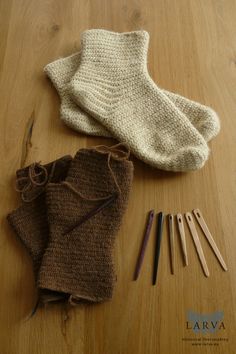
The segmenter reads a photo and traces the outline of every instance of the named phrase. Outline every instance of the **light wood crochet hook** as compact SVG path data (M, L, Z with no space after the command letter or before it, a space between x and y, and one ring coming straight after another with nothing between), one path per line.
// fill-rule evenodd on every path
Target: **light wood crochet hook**
M169 214L168 217L168 226L169 232L170 250L170 260L171 270L171 274L174 274L175 266L175 252L174 235L174 216L171 214Z
M181 243L182 252L184 264L186 266L188 266L188 258L186 244L186 240L184 226L182 214L178 213L177 216L177 224L180 237Z
M200 210L198 209L194 209L193 212L201 228L211 247L214 253L220 264L225 271L229 270L228 269L220 252L212 236L204 219Z
M189 212L188 212L184 214L191 234L195 245L200 262L204 273L207 278L210 275L206 261L201 244L199 238L195 225L193 219L192 214Z

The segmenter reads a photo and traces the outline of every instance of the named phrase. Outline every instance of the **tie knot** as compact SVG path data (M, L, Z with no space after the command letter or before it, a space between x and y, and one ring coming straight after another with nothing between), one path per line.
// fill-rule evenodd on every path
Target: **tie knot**
M112 146L99 145L94 148L97 151L104 154L108 154L108 155L116 160L125 160L129 158L130 154L130 150L128 146L124 143L120 143Z
M30 202L37 198L45 189L46 186L51 179L55 168L55 164L51 165L53 166L49 175L46 167L40 164L40 161L32 164L27 168L24 171L23 175L17 176L16 183L16 189L21 195L22 200L25 202Z

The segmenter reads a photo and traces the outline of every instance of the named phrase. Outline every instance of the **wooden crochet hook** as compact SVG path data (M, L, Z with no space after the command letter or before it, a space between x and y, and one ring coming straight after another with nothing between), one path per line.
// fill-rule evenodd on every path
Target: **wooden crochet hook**
M117 200L118 194L116 193L114 193L105 200L100 203L102 204L100 204L94 208L89 212L81 218L82 219L78 221L78 223L69 228L66 232L64 232L63 236L68 234L78 227L86 221L101 211L105 208L109 206L116 198Z
M210 274L208 268L205 257L203 251L195 225L193 219L192 214L189 212L188 212L184 214L191 234L195 245L200 262L204 273L206 277L209 277Z
M180 237L181 243L182 252L184 264L186 266L188 266L188 260L186 244L186 240L184 226L182 214L178 213L177 216L177 224Z
M153 222L154 216L154 210L150 210L149 213L148 217L145 231L140 251L136 265L134 276L134 280L137 280L140 272L144 257L145 253L145 252L149 238Z
M174 218L172 214L169 214L168 217L168 224L169 236L170 254L170 260L171 270L171 274L174 274L175 266L175 253L174 236Z
M229 270L228 269L220 252L212 236L204 219L200 210L198 209L194 209L193 212L201 228L211 247L214 253L220 264L225 271Z
M155 252L153 268L153 277L152 284L155 285L156 285L158 269L159 259L160 253L161 243L163 228L164 215L163 212L159 212L157 215L158 222L157 223L156 242L155 248Z

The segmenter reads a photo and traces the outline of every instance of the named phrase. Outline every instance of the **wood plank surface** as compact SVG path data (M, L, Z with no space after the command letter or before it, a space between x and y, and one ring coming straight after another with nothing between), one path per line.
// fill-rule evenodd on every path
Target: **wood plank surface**
M0 79L1 83L0 106L0 147L1 169L0 190L1 194L0 215L1 226L0 245L0 354L155 354L236 353L236 237L235 232L236 210L236 132L235 125L236 103L236 0L75 0L0 0ZM159 86L212 106L219 114L222 126L220 135L210 143L211 155L205 167L199 171L191 173L175 174L156 170L133 158L135 169L133 188L128 209L118 236L115 251L115 259L117 267L117 284L112 301L98 305L70 308L64 305L57 305L38 310L34 317L27 321L36 297L30 259L6 222L6 214L19 204L19 198L14 190L14 172L20 167L36 161L48 162L64 154L73 154L80 148L103 143L112 143L111 139L94 138L79 134L65 126L59 119L59 98L43 71L44 66L55 59L72 53L79 49L81 32L89 28L103 28L121 32L145 28L150 34L149 67L150 74ZM159 265L158 285L151 286L155 229L153 228L139 279L133 283L132 278L148 211L153 208L166 214L190 211L195 208L200 208L228 267L228 273L222 270L203 235L197 227L210 272L210 278L204 277L190 234L185 223L186 238L189 266L183 267L180 244L176 242L175 275L170 273L167 225L165 224ZM224 311L224 327L211 334L195 334L186 324L188 310L200 314L208 314ZM201 346L194 345L196 338L201 339Z

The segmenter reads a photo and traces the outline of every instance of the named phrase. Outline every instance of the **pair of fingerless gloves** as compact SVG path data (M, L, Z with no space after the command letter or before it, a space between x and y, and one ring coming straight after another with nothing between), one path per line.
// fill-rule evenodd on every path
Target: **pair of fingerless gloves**
M133 164L128 158L129 153L119 144L109 148L105 146L79 150L74 157L66 156L45 165L35 163L16 172L17 182L17 188L21 193L22 205L10 213L7 217L9 223L25 246L32 259L36 283L39 290L39 300L43 303L61 300L75 304L81 301L100 302L112 298L115 276L112 254L115 238L128 202L133 175Z

